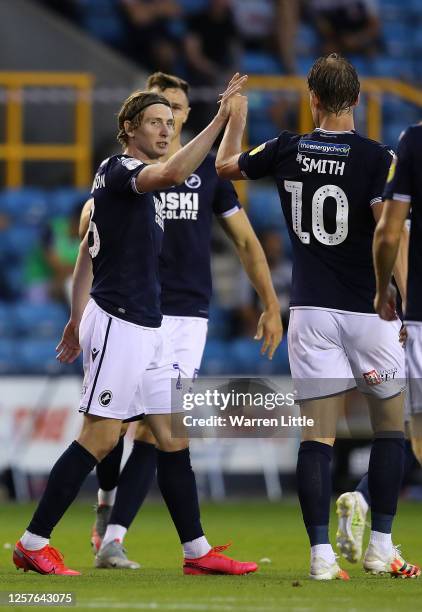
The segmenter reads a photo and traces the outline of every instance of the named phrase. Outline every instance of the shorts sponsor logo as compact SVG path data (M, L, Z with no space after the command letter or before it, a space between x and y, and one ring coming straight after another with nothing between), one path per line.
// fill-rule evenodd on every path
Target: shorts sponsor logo
M186 186L192 189L197 189L201 186L202 182L200 177L196 174L191 174L185 181Z
M113 395L111 391L110 390L106 390L102 392L101 392L98 399L100 405L104 407L107 407L110 403L112 399Z
M318 141L304 139L300 139L298 146L298 151L301 153L311 153L323 155L348 156L350 151L351 146L347 144L333 143L326 143Z
M378 371L374 369L366 373L363 373L363 377L365 381L368 386L373 386L378 385L382 383L382 378L378 372L376 372Z
M100 351L96 348L94 348L91 350L92 360L94 362Z

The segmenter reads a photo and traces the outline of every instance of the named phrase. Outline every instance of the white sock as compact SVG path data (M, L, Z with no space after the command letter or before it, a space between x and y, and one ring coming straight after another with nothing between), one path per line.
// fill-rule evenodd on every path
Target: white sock
M320 545L315 545L311 547L311 563L315 557L324 559L326 562L331 564L335 562L336 557L331 545L332 544L318 544Z
M201 557L207 554L211 549L211 547L207 540L205 536L202 536L190 541L183 543L183 551L184 557L192 559Z
M26 531L23 535L20 540L24 548L28 550L39 550L45 546L49 544L49 539L39 536L28 531Z
M109 491L101 490L103 489L98 489L98 504L99 506L104 505L113 506L115 502L115 500L117 488L116 487Z
M369 506L366 500L360 491L355 491L355 492L358 497L358 501L362 511L365 515L368 512Z
M379 548L384 548L382 549L390 550L392 546L392 538L391 533L387 534L382 532L374 531L371 530L370 537L370 541L369 543L374 545Z
M101 547L103 547L107 544L117 539L121 542L123 542L125 535L128 529L120 525L114 524L108 524L103 540Z

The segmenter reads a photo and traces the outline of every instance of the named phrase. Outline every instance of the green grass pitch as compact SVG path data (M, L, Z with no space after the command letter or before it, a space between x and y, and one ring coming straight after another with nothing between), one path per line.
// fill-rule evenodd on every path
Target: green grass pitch
M181 555L177 538L164 506L159 503L147 503L131 529L126 541L129 557L142 563L142 570L94 570L89 535L93 517L92 506L82 502L73 506L55 531L52 543L61 549L69 566L82 572L80 577L51 577L17 571L11 563L12 550L7 547L19 537L29 520L33 506L5 505L0 506L0 591L28 592L71 591L76 594L76 610L142 610L188 612L274 612L283 610L302 612L309 610L351 611L370 610L397 611L422 610L422 579L406 580L366 575L360 566L352 566L345 561L342 565L351 575L350 582L315 583L307 578L309 552L297 501L289 500L282 503L247 502L219 505L203 504L202 518L209 540L215 545L233 541L230 553L238 559L251 560L270 559L271 563L261 563L259 573L237 577L215 576L183 576L181 569ZM421 504L402 502L395 530L396 542L402 544L406 558L412 562L422 562ZM335 520L332 525L334 537Z

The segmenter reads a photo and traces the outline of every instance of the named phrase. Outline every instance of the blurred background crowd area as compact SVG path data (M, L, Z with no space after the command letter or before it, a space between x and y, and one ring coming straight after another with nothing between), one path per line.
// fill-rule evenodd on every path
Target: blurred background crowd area
M77 70L94 74L95 84L91 94L92 127L91 150L86 176L92 177L96 166L103 158L120 150L115 140L115 115L123 98L135 88L143 87L147 74L158 69L178 75L190 81L192 111L186 129L186 139L203 127L215 111L215 100L223 82L236 70L264 78L304 76L318 55L338 50L350 58L362 76L394 78L415 88L422 82L422 0L169 0L17 0L0 14L3 49L0 70ZM68 315L70 279L78 250L78 217L90 190L74 180L73 166L59 157L55 161L24 161L21 185L9 185L6 172L7 158L0 162L4 189L0 193L0 374L79 373L80 364L62 369L56 361L54 349ZM216 224L212 242L215 291L210 313L209 336L201 373L216 375L224 373L258 375L289 374L286 338L272 363L261 357L253 338L261 307L220 227ZM241 197L266 253L287 326L291 265L289 240L274 186L260 182L241 189ZM27 88L24 93L23 141L35 143L73 141L72 115L75 99L70 88L59 90L52 87L45 89ZM300 91L289 85L285 88L256 86L249 91L248 144L253 145L275 136L282 129L300 129ZM381 139L394 148L401 130L421 116L416 100L397 96L390 90L379 96ZM357 115L357 127L367 134L370 117L369 101L364 93ZM1 116L8 102L0 91ZM0 139L7 133L0 128ZM21 36L16 37L15 22Z

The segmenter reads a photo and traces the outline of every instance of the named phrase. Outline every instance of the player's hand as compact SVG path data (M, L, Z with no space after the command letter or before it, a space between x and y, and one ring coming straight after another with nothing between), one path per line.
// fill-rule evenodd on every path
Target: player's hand
M283 326L279 308L275 308L273 309L265 310L262 314L259 320L256 334L254 338L256 340L264 339L261 348L261 354L264 355L268 350L268 358L271 360L282 339L283 333Z
M241 95L239 93L230 98L230 120L234 119L244 124L246 123L247 114L248 110L248 100L247 96Z
M387 321L392 321L398 318L396 307L397 292L395 287L390 283L384 295L377 292L374 301L374 308L378 315L383 319Z
M248 75L241 75L237 72L232 78L229 83L225 91L219 96L220 98L218 102L220 106L217 116L225 120L227 120L230 114L231 104L231 98L235 95L240 92L242 88L245 84L248 78Z
M70 363L74 362L81 352L81 348L79 342L79 325L70 320L65 327L63 333L62 338L56 349L57 354L56 359L62 363Z
M406 343L408 336L408 331L406 325L402 324L399 335L399 341L403 348L405 348Z

